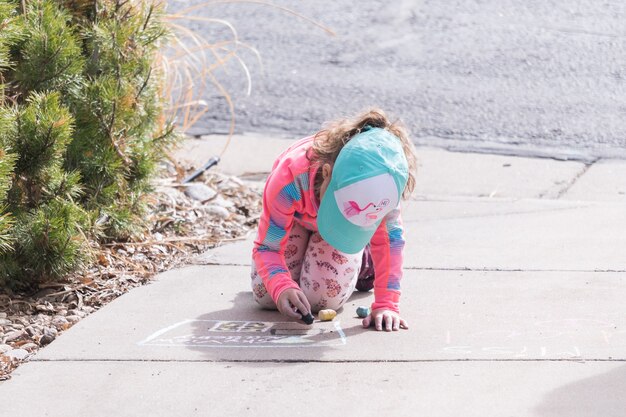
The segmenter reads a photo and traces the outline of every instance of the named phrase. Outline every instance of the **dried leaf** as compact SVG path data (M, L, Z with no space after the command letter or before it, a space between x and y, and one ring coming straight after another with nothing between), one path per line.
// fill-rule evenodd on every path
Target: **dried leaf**
M109 264L110 264L108 259L105 255L104 253L100 253L97 255L98 261L98 263L103 266L109 266Z

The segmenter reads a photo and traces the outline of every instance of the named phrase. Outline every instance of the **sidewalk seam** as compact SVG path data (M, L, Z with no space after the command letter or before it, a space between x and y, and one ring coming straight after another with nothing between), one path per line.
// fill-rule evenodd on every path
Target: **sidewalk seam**
M498 359L488 358L460 359L381 359L377 360L357 359L332 360L314 359L263 359L253 360L243 359L239 360L231 359L216 359L212 360L190 359L86 359L33 359L28 362L101 362L105 363L114 362L120 362L124 363L131 362L179 363L322 363L335 364L340 363L344 364L357 363L412 363L465 362L572 362L576 363L593 362L626 362L626 358L588 358L575 357L573 358L529 358L525 359L519 358L502 358Z
M566 183L564 187L556 193L555 200L560 200L579 180L583 176L587 173L589 169L597 163L601 159L597 159L589 163L584 165L580 172L577 173L570 181ZM547 192L543 192L545 193L540 194L540 198L546 195Z
M532 269L510 268L491 268L487 267L483 268L459 267L450 267L446 268L442 267L420 267L406 266L402 269L409 270L440 271L457 271L480 272L565 272L588 273L626 273L626 269L596 269L592 270L570 269ZM200 262L195 262L191 261L188 265L195 266L222 266L245 267L250 267L250 264L230 263L224 263L205 261L200 260Z
M404 269L409 270L445 271L459 271L482 272L565 272L588 273L624 273L626 270L601 269L587 270L561 269L529 269L507 268L487 268L489 267L481 268L459 267L451 267L447 268L439 267L404 267Z

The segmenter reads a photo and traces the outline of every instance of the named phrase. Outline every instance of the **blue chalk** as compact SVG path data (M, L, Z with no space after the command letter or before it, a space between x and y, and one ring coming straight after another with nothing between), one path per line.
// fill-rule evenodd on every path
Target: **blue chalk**
M356 315L357 313L358 317L363 318L367 317L370 313L370 308L368 307L363 306L359 306L356 311Z

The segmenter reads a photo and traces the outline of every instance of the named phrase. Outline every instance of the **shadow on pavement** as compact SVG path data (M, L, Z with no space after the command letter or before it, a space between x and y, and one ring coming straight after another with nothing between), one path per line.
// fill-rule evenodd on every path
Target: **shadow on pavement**
M624 417L626 410L626 366L622 366L604 374L591 377L561 387L546 395L541 403L534 409L538 416L547 417L559 417L563 416L572 417Z
M362 328L354 313L348 314L353 304L357 301L371 296L371 294L355 292L346 304L347 311L339 310L343 317L332 321L322 322L317 320L310 326L298 320L293 320L281 315L278 311L262 310L253 300L251 291L241 291L234 296L231 308L208 313L197 317L189 323L192 334L187 336L186 345L188 349L202 352L207 361L232 361L247 365L254 361L255 367L263 363L269 365L284 362L300 363L310 361L323 361L326 352L331 349L351 349L348 341L351 336L370 331ZM353 327L351 319L353 314L355 318ZM346 323L352 326L344 328Z

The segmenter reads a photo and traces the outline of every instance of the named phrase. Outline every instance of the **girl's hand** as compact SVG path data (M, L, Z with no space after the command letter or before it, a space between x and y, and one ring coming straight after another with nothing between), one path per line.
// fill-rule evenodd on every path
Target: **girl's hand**
M305 295L300 289L290 288L285 290L279 295L277 305L278 310L284 315L293 318L300 319L311 311L310 305Z
M381 331L383 328L387 331L396 331L401 328L408 329L408 325L406 321L401 318L399 314L393 311L384 309L378 309L372 311L370 315L363 319L362 323L364 328L369 328L373 323L377 331Z

